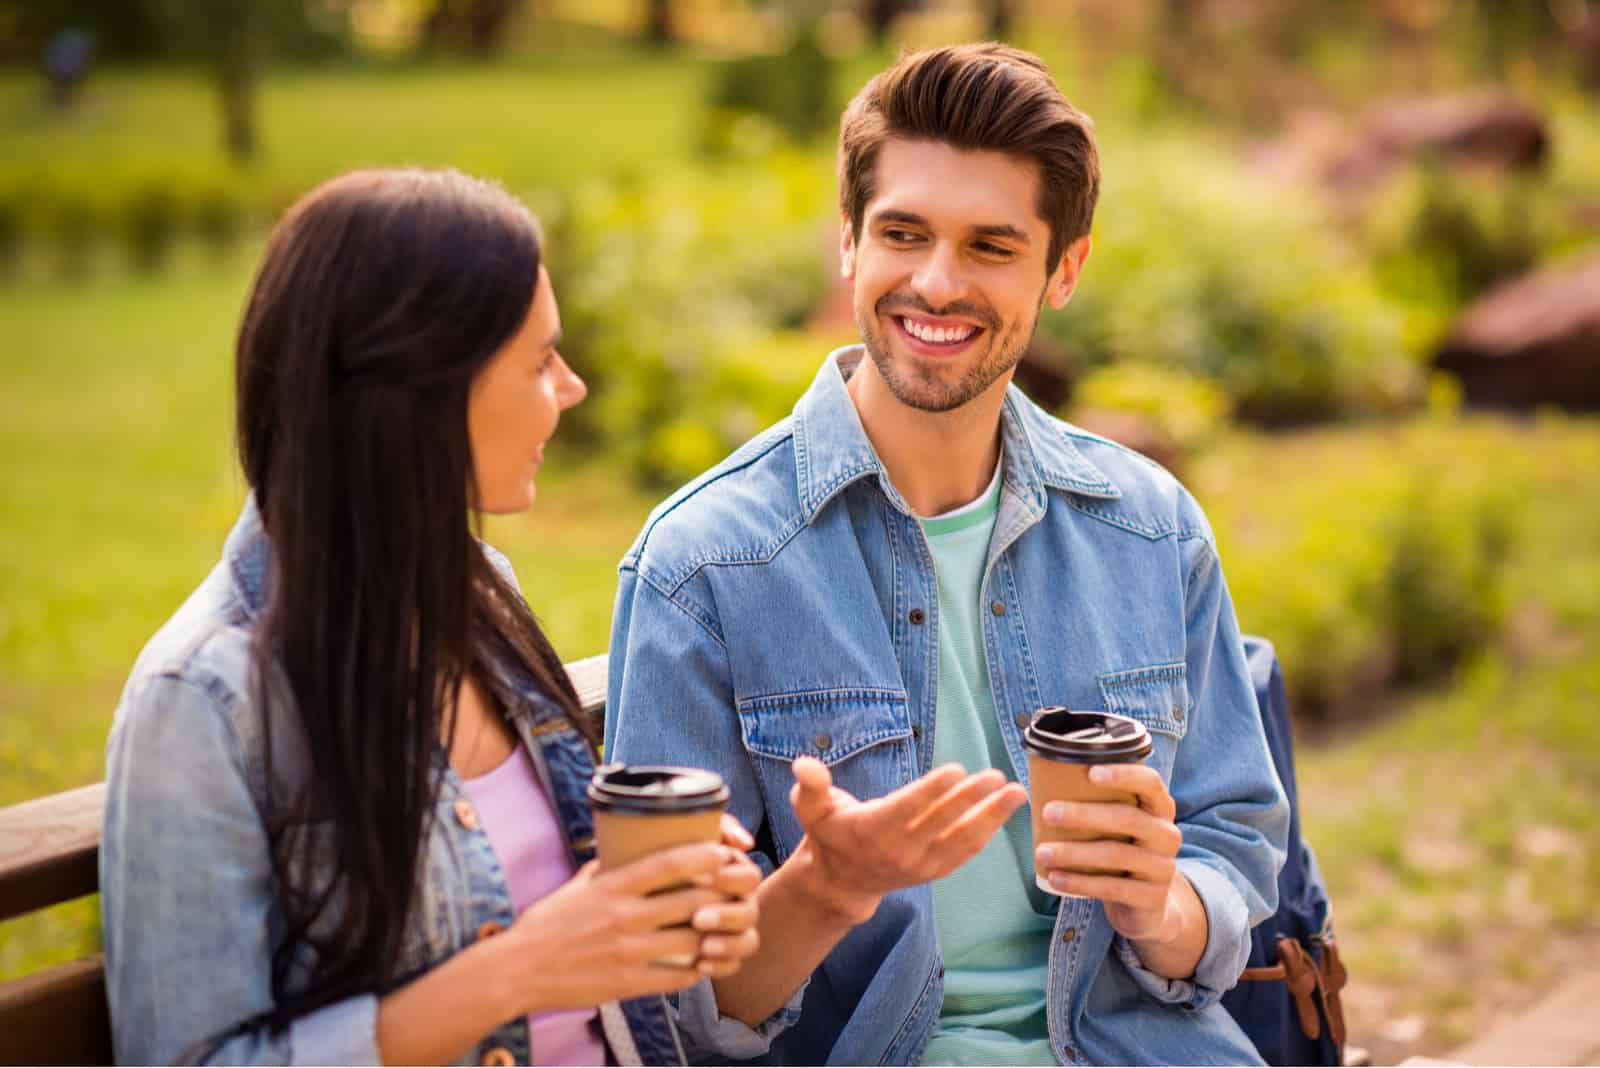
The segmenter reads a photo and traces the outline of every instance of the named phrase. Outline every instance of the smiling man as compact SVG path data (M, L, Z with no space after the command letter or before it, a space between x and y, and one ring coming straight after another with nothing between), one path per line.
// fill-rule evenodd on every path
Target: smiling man
M679 995L679 1027L699 1053L796 1063L1248 1063L1258 1055L1217 1001L1244 966L1250 926L1273 910L1288 811L1268 755L1212 534L1197 504L1170 475L1143 457L1050 417L1010 383L1042 311L1067 305L1087 259L1100 174L1090 129L1032 55L992 43L911 54L870 82L845 111L840 138L841 258L863 344L831 354L793 413L657 508L623 562L611 652L607 753L615 760L714 767L730 782L735 815L758 832L762 948L735 980ZM1155 742L1147 761L1096 769L1138 805L1047 805L1046 822L1116 839L1032 847L1021 731L1036 708L1053 705L1114 711L1141 720Z

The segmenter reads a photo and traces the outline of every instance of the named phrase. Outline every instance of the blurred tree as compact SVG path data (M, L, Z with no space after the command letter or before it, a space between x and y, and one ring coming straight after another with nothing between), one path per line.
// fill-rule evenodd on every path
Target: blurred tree
M160 0L0 0L0 61L25 63L37 61L50 38L64 30L78 30L93 36L96 54L118 58L144 58L161 54L166 43L158 10Z
M895 18L907 11L913 6L912 0L866 0L864 17L875 44L881 46L887 43L889 31Z
M524 0L435 0L423 24L423 46L430 50L461 49L481 58L495 54L504 44L506 31L524 4Z
M675 36L672 19L672 0L648 0L646 35L647 42L658 47L670 44Z
M987 32L990 39L1003 40L1010 35L1014 24L1015 10L1014 0L988 0Z

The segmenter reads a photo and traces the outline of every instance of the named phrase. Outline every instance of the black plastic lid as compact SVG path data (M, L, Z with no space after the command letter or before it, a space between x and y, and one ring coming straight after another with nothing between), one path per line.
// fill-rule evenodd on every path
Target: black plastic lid
M1141 760L1150 754L1154 746L1148 731L1139 721L1126 716L1101 711L1072 711L1058 705L1037 710L1024 733L1024 744L1030 750L1046 758L1077 763L1120 763Z
M728 803L731 793L719 774L696 768L657 766L629 766L621 764L607 764L596 769L586 794L594 808L610 811L622 811L645 814L664 814L685 813L723 807Z

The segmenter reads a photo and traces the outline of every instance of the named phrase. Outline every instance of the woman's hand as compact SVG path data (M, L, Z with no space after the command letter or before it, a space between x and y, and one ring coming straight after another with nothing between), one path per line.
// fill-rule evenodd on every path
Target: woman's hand
M665 957L695 958L703 954L702 937L721 950L701 964L735 969L745 955L742 939L753 924L753 902L729 902L726 888L745 885L734 872L756 867L736 849L724 844L701 843L667 849L611 871L602 872L594 860L580 868L573 878L525 910L504 936L516 945L518 1013L594 1007L608 1001L683 990L714 971L656 963Z
M692 918L693 929L703 933L697 967L699 974L713 978L724 978L737 972L743 961L753 955L760 946L756 924L758 915L754 895L762 877L760 869L746 854L754 845L754 839L732 815L724 814L722 821L723 843L740 852L714 873L712 887L724 895L727 900L700 908Z

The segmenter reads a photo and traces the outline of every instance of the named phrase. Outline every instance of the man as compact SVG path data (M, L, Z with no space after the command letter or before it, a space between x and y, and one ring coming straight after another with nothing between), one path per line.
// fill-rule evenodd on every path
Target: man
M623 562L611 651L608 753L616 761L706 766L722 772L771 872L759 890L761 949L735 978L680 995L679 1022L692 1044L723 1056L817 1063L1245 1063L1257 1054L1216 1001L1246 961L1249 927L1274 909L1288 811L1270 762L1211 533L1195 501L1163 470L1135 454L1049 417L1009 384L1043 306L1066 306L1088 255L1099 167L1087 120L1068 105L1037 58L996 44L913 53L871 81L846 110L840 134L841 252L863 345L832 354L792 414L660 506ZM1046 820L1130 840L1041 846L1054 896L1035 885L1021 730L1034 709L1053 704L1132 715L1150 729L1156 748L1145 764L1107 766L1105 784L1137 795L1135 805L1047 805ZM1124 874L1088 878L1063 869L1098 866Z

